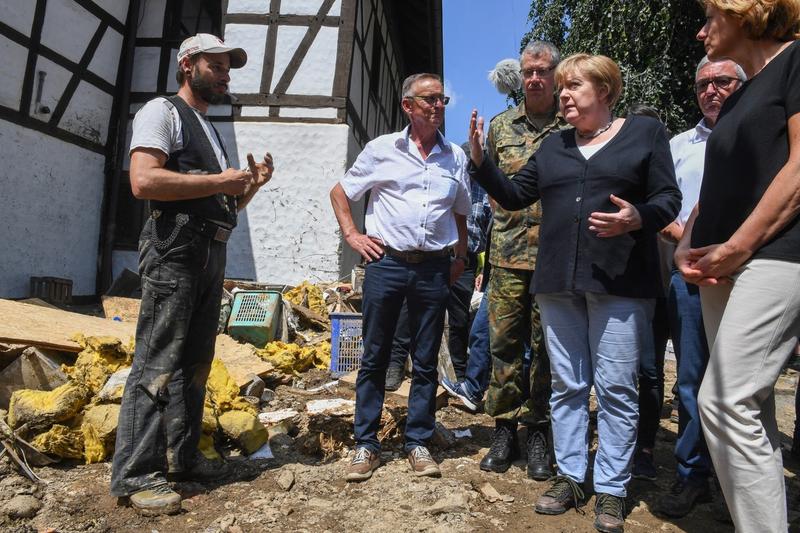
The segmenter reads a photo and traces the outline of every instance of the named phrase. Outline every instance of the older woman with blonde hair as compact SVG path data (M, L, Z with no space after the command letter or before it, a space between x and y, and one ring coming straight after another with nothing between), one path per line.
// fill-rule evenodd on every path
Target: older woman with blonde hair
M711 357L698 396L700 416L709 451L737 531L787 531L787 513L779 431L775 420L774 385L800 334L800 128L800 0L705 0L706 22L696 37L703 41L709 59L729 58L741 65L749 79L725 101L707 145L705 171L698 204L688 222L675 255L676 264L687 281L698 284Z
M530 289L540 308L552 373L551 415L558 474L549 490L536 502L536 512L557 515L583 503L589 452L589 391L594 385L598 404L598 448L594 463L595 527L602 532L623 532L625 510L624 505L637 432L638 410L637 378L640 354L653 348L651 322L655 297L662 295L655 234L674 219L681 205L665 128L655 119L638 116L615 118L612 111L623 89L619 67L608 57L578 54L561 61L556 71L560 109L566 121L575 127L550 134L527 164L510 181L483 154L483 121L474 110L470 125L470 173L504 209L518 210L540 199L543 211L537 266Z

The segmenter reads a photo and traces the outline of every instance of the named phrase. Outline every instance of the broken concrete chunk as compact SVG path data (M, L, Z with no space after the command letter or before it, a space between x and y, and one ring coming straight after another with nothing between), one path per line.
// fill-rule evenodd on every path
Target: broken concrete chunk
M7 502L3 508L4 514L13 519L29 519L34 517L42 507L42 503L35 497L27 495L17 495Z
M58 352L32 347L28 347L0 373L0 406L8 406L11 395L15 390L25 389L50 391L66 383L67 377L59 366L66 360Z
M480 487L480 491L482 495L487 502L494 503L500 500L504 502L509 503L514 501L514 497L509 495L501 495L491 484L487 482Z
M299 415L299 412L293 409L282 409L275 411L258 413L258 417L259 421L266 426L274 425L286 420L291 419Z
M311 415L317 415L321 414L331 416L350 416L354 415L355 409L355 401L340 398L330 399L312 400L306 403L306 411Z
M465 492L461 491L450 494L440 499L424 511L429 514L435 515L447 513L465 513L469 512L469 495Z
M283 470L278 476L276 481L278 485L282 490L287 491L291 489L295 482L295 477L293 472L289 470Z

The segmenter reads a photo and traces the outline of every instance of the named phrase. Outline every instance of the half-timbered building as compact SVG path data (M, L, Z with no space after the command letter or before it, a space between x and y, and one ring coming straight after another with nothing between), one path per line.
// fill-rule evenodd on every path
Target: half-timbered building
M230 101L210 108L209 115L223 138L234 166L245 166L245 154L270 151L275 159L275 176L243 212L229 247L227 276L284 284L306 279L331 280L346 274L357 259L342 242L327 194L369 139L404 126L399 87L407 74L423 71L442 73L441 0L0 0L0 145L0 196L6 201L0 219L0 297L26 297L31 275L71 278L75 295L100 294L123 268L137 269L137 236L147 215L146 203L132 198L128 175L130 124L135 113L149 98L176 92L176 51L183 39L200 31L222 35L227 43L247 50L248 65L232 72Z

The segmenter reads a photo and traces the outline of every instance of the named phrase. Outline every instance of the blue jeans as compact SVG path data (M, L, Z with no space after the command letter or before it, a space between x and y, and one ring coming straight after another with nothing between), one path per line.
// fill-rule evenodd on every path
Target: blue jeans
M697 398L710 356L703 321L699 289L697 285L685 283L679 272L674 271L672 275L668 301L669 317L677 363L677 385L679 404L679 429L674 452L677 462L677 473L679 478L685 481L701 481L709 477L712 465L700 421Z
M464 382L467 393L473 398L480 400L482 399L488 387L491 371L491 357L489 345L488 298L488 289L484 295L474 318L469 337L469 354ZM525 342L525 353L523 361L523 379L525 392L530 391L529 378L531 359L530 342Z
M585 481L588 464L589 390L594 384L598 406L598 445L594 468L594 488L596 492L625 497L630 476L631 460L636 441L638 418L638 397L637 382L640 354L653 347L651 322L655 300L630 298L594 293L563 292L537 295L550 361L552 378L551 417L555 452L559 473L581 483Z
M366 264L362 303L364 352L356 383L356 408L354 424L354 434L357 445L367 447L376 452L381 448L377 435L384 400L386 371L389 364L395 328L403 302L407 302L413 368L405 434L405 450L409 451L419 445L425 445L433 434L435 421L435 397L438 384L437 361L444 325L444 317L449 295L450 258L436 259L421 263L410 263L385 255L382 259Z

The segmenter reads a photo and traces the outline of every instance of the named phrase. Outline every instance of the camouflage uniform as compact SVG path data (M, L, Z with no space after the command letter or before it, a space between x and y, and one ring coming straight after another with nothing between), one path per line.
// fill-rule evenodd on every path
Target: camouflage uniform
M497 419L518 420L530 426L549 422L549 401L551 390L549 362L543 337L538 309L529 291L538 249L539 225L541 221L541 204L537 203L521 211L508 211L496 206L489 258L491 265L489 300L489 331L492 372L484 411ZM567 126L563 118L558 114L540 130L527 119L524 102L494 117L490 123L487 141L487 152L500 170L510 178L521 168L549 134ZM523 371L524 341L529 335L531 340L531 365L527 391Z

